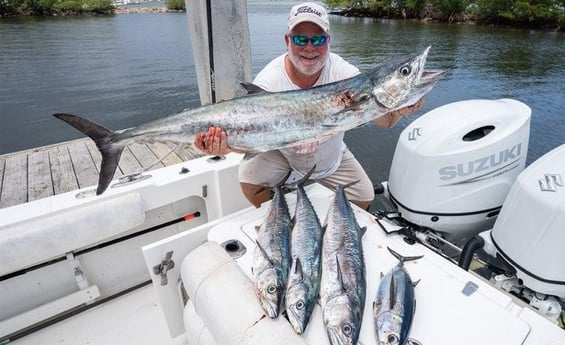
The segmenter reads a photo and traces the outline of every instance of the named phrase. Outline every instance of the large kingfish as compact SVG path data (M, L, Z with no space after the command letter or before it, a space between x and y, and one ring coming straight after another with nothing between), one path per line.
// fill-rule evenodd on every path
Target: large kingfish
M276 318L279 314L287 282L290 263L291 218L288 207L282 188L285 181L291 173L290 171L275 187L275 192L267 213L261 225L257 227L256 246L254 251L252 267L256 294L266 314L271 318Z
M304 184L314 171L315 167L297 183L297 192L296 207L291 242L291 252L292 264L286 290L286 307L288 319L296 333L301 334L305 331L318 298L321 275L321 257L323 229L313 206L304 188Z
M361 240L366 228L360 228L356 220L350 203L346 198L344 190L349 185L337 187L334 198L328 210L323 238L322 261L322 274L320 294L324 323L331 345L350 345L357 344L361 327L365 302L366 288L365 267Z
M430 90L441 75L442 71L423 71L429 48L422 53L404 60L383 62L367 72L342 81L306 89L272 93L262 92L189 110L121 132L114 132L91 121L72 114L58 113L53 115L84 133L94 140L102 156L97 195L103 193L110 184L125 146L136 142L159 142L192 143L198 133L207 131L211 126L218 126L227 132L229 146L234 149L247 152L249 157L257 153L290 146L315 140L357 127L393 110L413 104Z
M375 302L373 304L373 310L377 341L379 345L402 345L407 344L409 332L411 327L415 311L416 304L414 290L414 284L411 279L403 264L404 262L419 259L423 256L404 257L389 248L387 249L400 261L387 274L382 277L379 285Z

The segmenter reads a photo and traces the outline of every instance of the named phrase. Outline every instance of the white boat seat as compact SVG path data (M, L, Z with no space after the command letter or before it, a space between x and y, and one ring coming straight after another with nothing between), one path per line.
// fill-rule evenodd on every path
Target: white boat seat
M34 220L22 222L16 222L0 229L0 276L8 274L64 255L69 252L92 245L133 228L143 223L146 218L141 196L137 193L130 193L98 202L92 202L38 217Z
M204 323L217 344L237 344L306 345L306 341L295 333L288 322L282 317L271 319L266 316L254 292L253 282L243 272L235 260L231 258L217 242L206 242L188 254L183 261L181 268L181 275L183 283L193 305L188 305L184 308L193 308L196 313L185 310L185 316L190 315L200 316L201 320L184 320L185 326L193 322L197 325ZM209 338L202 344L211 342Z

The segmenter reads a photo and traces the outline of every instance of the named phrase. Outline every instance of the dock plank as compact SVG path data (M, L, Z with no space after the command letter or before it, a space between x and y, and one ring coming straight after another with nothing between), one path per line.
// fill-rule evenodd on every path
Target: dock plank
M36 200L51 196L55 194L53 183L51 176L51 169L49 159L49 151L39 151L31 153L28 157L28 201Z
M143 168L148 168L151 170L164 167L162 162L155 163L158 161L158 157L154 153L146 144L133 144L129 146L129 150L130 149L132 153Z
M101 156L94 142L88 138L84 138L71 141L8 154L0 155L0 209L87 187L97 184L101 161ZM190 144L178 146L172 154L171 150L175 148L175 144L153 143L149 144L134 144L125 148L114 177L141 171L162 158L161 162L149 169L155 169L176 164L202 156L204 155Z
M97 184L97 178L98 172L89 150L87 147L85 142L76 142L69 144L68 148L72 163L79 187L82 188L92 186Z
M121 169L123 174L126 175L140 172L142 167L141 165L132 152L128 146L123 150L119 164L120 169Z
M74 172L69 151L67 146L58 146L60 147L55 147L50 155L50 160L55 194L59 194L75 190L79 188L78 181Z
M27 202L28 189L27 180L27 174L22 174L22 172L27 172L27 156L11 156L6 159L4 167L3 187L0 197L0 207L7 207Z
M176 164L182 163L183 161L173 150L175 146L170 147L165 144L159 143L151 143L147 145L159 159L163 159L162 161L163 165L168 166Z

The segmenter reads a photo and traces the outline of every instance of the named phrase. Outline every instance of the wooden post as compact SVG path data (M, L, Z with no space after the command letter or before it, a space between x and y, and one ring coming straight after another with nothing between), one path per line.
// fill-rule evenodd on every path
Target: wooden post
M240 83L252 81L251 62L251 52L247 13L247 0L241 0L226 1L222 0L185 0L188 23L199 89L201 104L206 104L229 99L246 94Z

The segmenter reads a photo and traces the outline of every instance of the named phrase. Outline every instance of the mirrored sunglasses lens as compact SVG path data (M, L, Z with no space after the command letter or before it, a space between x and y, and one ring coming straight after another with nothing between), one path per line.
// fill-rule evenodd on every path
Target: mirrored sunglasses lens
M311 39L313 45L316 46L323 46L326 42L326 36L312 36Z
M300 35L296 35L298 36L292 36L292 39L294 44L300 46L304 46L308 44L309 38L306 36Z

